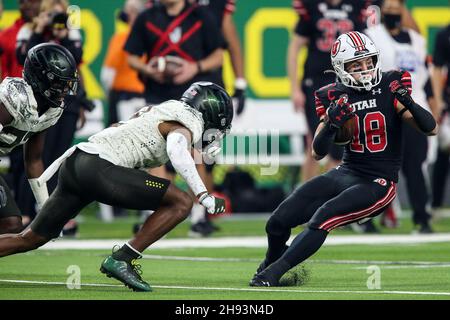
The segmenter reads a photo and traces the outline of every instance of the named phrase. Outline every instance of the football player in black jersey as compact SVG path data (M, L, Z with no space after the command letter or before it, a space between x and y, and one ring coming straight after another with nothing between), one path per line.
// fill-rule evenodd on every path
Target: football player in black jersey
M314 133L319 123L319 119L315 113L314 96L314 91L325 85L334 81L334 74L324 72L332 68L329 53L338 36L352 30L361 31L366 28L366 10L371 1L355 0L293 0L293 6L299 16L299 21L295 27L294 34L289 45L287 63L292 92L291 97L295 110L299 112L304 112L308 127L308 133L305 153L305 162L302 167L301 181L305 182L319 173L319 164L311 158L311 144ZM333 146L329 153L328 170L336 165L342 160L343 148L339 146ZM304 73L300 86L298 82L298 54L305 45L308 49L308 55L304 65Z
M408 72L395 71L381 72L378 62L379 53L372 41L366 36L358 32L350 32L340 36L331 48L331 59L338 81L316 91L316 110L321 122L317 128L313 143L313 156L317 161L326 156L338 132L347 121L354 121L354 132L345 147L343 164L309 181L293 192L275 211L267 222L268 248L265 259L250 282L250 286L277 286L283 274L315 253L324 242L329 232L337 227L354 222L367 220L377 215L394 199L402 157L402 126L405 122L427 135L436 135L437 125L432 115L411 99L411 78ZM295 238L290 246L286 245L291 233L291 229L308 222L306 229Z

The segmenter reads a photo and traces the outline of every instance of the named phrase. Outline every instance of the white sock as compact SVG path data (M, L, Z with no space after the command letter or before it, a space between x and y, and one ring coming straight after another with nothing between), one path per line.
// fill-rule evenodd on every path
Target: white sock
M205 213L205 208L201 205L198 203L194 203L194 204L191 211L191 224L195 224L206 220Z
M137 254L140 256L138 257L141 257L141 253L134 248L128 243L128 242L124 244Z

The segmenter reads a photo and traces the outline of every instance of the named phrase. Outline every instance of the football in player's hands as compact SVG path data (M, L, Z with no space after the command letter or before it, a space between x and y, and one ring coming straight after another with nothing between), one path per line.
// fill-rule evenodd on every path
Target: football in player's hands
M159 73L160 71L163 75L165 83L166 82L172 82L173 79L179 72L184 60L182 58L175 56L167 55L169 56L165 56L159 57L155 60L155 66Z
M340 128L338 130L335 136L334 143L338 145L344 145L352 141L356 125L357 118L356 117L352 117L344 123L344 125Z

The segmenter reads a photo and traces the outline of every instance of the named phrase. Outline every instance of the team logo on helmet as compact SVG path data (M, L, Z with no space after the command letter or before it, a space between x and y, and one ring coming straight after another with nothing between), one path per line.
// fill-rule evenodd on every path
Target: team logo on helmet
M340 39L336 40L331 49L331 53L332 57L335 57L339 51L341 44L340 40L338 40Z
M385 186L387 185L387 181L385 179L379 178L377 179L375 179L374 182L375 182L381 185L381 186Z

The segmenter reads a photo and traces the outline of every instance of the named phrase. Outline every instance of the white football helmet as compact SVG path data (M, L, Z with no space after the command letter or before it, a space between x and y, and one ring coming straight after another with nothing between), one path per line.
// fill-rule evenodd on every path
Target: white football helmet
M382 75L379 65L379 51L375 46L374 42L368 37L360 32L353 31L340 35L331 48L331 59L332 65L340 81L345 85L352 88L369 90L380 83ZM365 71L349 72L345 71L345 66L347 63L372 56L374 68ZM354 77L355 74L359 74L360 78L357 82Z

